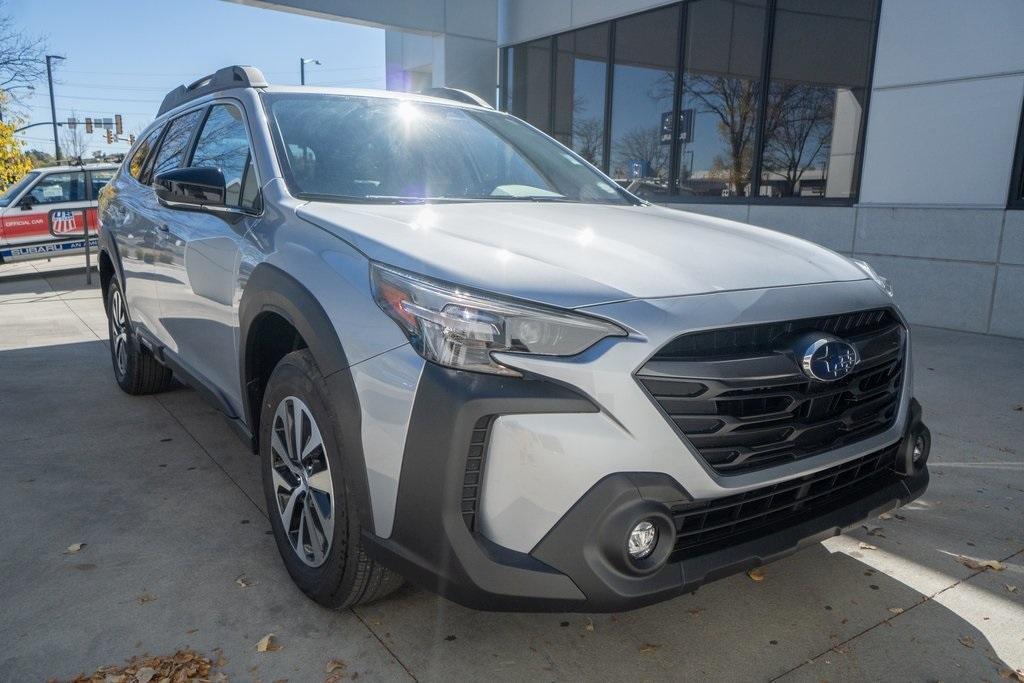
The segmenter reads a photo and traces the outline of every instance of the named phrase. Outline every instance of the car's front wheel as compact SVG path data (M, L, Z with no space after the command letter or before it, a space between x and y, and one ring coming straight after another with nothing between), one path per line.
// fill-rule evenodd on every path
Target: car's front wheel
M110 352L116 381L123 391L132 395L141 395L155 393L166 390L172 382L172 371L161 364L135 340L123 291L115 277L109 284L107 295L107 311Z
M287 354L276 366L268 382L261 409L259 445L264 488L268 512L278 549L293 580L312 599L326 607L339 608L370 602L388 594L401 585L401 577L369 558L362 548L358 514L346 482L339 435L340 426L330 406L326 385L309 351L304 349Z

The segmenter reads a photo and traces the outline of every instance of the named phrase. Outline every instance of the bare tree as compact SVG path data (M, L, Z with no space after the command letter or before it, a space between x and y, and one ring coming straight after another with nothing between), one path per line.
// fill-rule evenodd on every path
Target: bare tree
M835 91L831 88L800 84L774 85L770 91L766 120L764 152L762 162L765 171L781 177L783 182L782 193L786 196L795 194L797 185L807 171L819 165L825 167L825 151L831 142L835 104Z
M61 149L69 159L74 159L83 160L90 147L90 142L84 134L83 125L76 125L75 127L65 126L60 129L60 143ZM72 111L70 118L77 120L76 112Z
M695 103L695 114L712 114L717 118L716 127L725 145L726 156L719 155L715 158L713 170L720 172L734 194L740 194L750 179L750 170L752 165L757 109L757 93L753 82L747 79L700 75L686 77L684 88L687 94Z
M660 132L660 126L644 127L638 126L625 133L617 140L615 150L620 159L627 162L638 161L645 163L650 168L650 177L663 177L667 173L668 147L661 144ZM625 174L625 169L617 169L617 173L621 175Z
M599 166L601 162L600 154L603 141L603 127L600 120L595 118L574 120L572 134L572 144L577 153L589 162Z
M8 12L4 0L0 0L0 90L6 93L11 101L18 103L18 92L36 82L45 74L45 60L46 42L44 38L27 35L15 22L13 18Z

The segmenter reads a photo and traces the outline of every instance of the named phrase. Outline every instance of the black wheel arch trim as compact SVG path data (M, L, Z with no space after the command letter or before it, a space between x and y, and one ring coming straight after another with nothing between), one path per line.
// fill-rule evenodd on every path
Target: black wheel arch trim
M257 389L249 379L254 371L250 328L263 314L272 313L281 317L294 327L305 342L325 380L340 430L339 438L348 490L354 496L362 530L373 533L374 527L366 465L361 439L361 413L358 395L349 369L350 365L333 323L315 296L292 276L273 265L262 263L255 267L245 283L239 309L239 371L243 384L243 415L254 452L258 450L258 424L261 407L257 399Z

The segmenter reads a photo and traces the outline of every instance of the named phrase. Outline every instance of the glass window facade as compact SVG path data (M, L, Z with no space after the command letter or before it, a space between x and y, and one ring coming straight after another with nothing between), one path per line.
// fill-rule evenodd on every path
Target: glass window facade
M552 40L543 39L510 48L507 56L509 80L507 82L507 107L509 112L546 132L551 132L551 60Z
M604 149L605 131L605 112L610 28L608 23L557 36L556 41L555 88L553 132L554 137L571 148L588 161L599 167L604 167L606 154Z
M678 42L680 11L678 5L616 21L611 113L610 165L608 171L612 178L640 196L668 195L671 138L665 140L662 134L666 119L671 123L678 57Z
M560 140L637 194L660 200L782 200L849 202L856 200L877 26L878 0L691 0L505 49L503 81L506 108Z
M678 148L677 188L679 194L686 196L749 196L752 190L751 176L755 153L765 35L766 2L762 0L698 0L688 5L685 35L684 73L681 80L680 117L677 130Z
M763 196L791 196L849 198L854 195L860 133L867 101L876 10L875 2L840 0L777 0L762 153L760 191Z

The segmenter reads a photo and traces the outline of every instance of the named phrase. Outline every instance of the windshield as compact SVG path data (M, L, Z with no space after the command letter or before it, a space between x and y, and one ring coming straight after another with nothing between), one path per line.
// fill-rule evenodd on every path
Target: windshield
M611 181L554 141L514 118L498 112L387 98L325 94L270 94L266 96L278 152L290 191L299 198L370 202L477 201L519 201L574 202L629 204L632 200Z
M38 172L30 172L0 195L0 207L8 206L22 191L25 188L32 183L39 174Z

